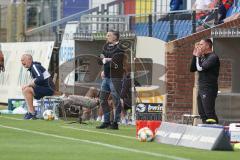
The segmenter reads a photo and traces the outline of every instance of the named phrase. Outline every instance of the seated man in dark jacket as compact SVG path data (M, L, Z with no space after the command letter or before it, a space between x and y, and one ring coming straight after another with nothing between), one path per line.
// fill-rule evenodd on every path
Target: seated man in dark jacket
M54 94L54 84L48 71L42 66L41 67L41 63L37 62L33 62L33 59L31 55L29 54L24 54L21 59L21 60L23 67L27 68L30 73L30 74L33 79L30 83L22 87L22 91L26 101L28 108L28 112L25 116L24 118L27 119L36 119L35 110L34 106L33 105L33 98L38 99L40 99L45 96L50 96Z

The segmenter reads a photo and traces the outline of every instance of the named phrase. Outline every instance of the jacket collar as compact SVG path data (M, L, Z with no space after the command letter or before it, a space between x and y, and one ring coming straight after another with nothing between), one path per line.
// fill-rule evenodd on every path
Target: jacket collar
M33 61L30 67L29 67L27 71L31 71L32 66L33 68L33 63L34 63Z
M114 46L120 43L118 42L120 41L118 41L114 43L110 43L109 46Z

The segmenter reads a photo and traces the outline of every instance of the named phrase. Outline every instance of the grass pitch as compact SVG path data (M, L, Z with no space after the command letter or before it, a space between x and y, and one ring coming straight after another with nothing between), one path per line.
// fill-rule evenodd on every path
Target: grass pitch
M16 115L0 115L0 160L70 160L149 160L238 160L240 156L240 150L232 152L226 151L209 151L175 146L155 143L157 142L139 142L135 137L135 126L120 126L120 130L98 130L94 128L99 124L95 122L87 122L87 125L81 124L69 124L61 120L55 121L33 120L22 120L22 116Z

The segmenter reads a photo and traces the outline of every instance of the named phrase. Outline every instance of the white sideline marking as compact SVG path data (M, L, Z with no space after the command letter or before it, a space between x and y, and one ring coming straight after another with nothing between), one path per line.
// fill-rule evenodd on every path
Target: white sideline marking
M2 118L15 120L20 120L18 121L23 120L25 119L23 119L17 118L5 116L0 116Z
M118 146L100 142L87 140L70 137L53 134L31 130L18 128L9 126L1 125L0 123L0 127L8 129L16 130L18 131L30 133L45 136L57 138L74 141L80 142L97 145L102 146L113 149L123 150L124 151L137 153L141 154L150 155L148 156L162 157L174 160L191 160L185 158L174 156L170 156L165 154L150 152L146 151L142 151L137 149L130 148Z
M136 139L136 137L134 137L122 135L110 133L102 132L90 130L77 128L75 127L63 126L61 127L70 129L83 131L93 133L95 133L107 135L120 137L130 139Z

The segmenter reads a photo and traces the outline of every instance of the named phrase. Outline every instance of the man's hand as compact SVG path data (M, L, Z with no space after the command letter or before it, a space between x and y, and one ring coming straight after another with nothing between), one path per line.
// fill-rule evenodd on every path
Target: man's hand
M195 47L193 53L194 56L199 57L202 55L202 50L200 46L199 47L199 42L195 44Z
M23 87L22 85L22 90L23 90L28 87L30 87L28 85L24 85Z
M34 87L35 85L34 81L36 80L34 79L27 85L22 86L22 90L23 90L28 87Z
M107 64L106 63L111 61L113 59L111 58L103 58L102 60L103 64Z
M34 79L33 79L28 86L30 87L34 87L35 85L34 81L36 80Z
M105 77L104 71L102 71L101 74L101 78L104 79Z

